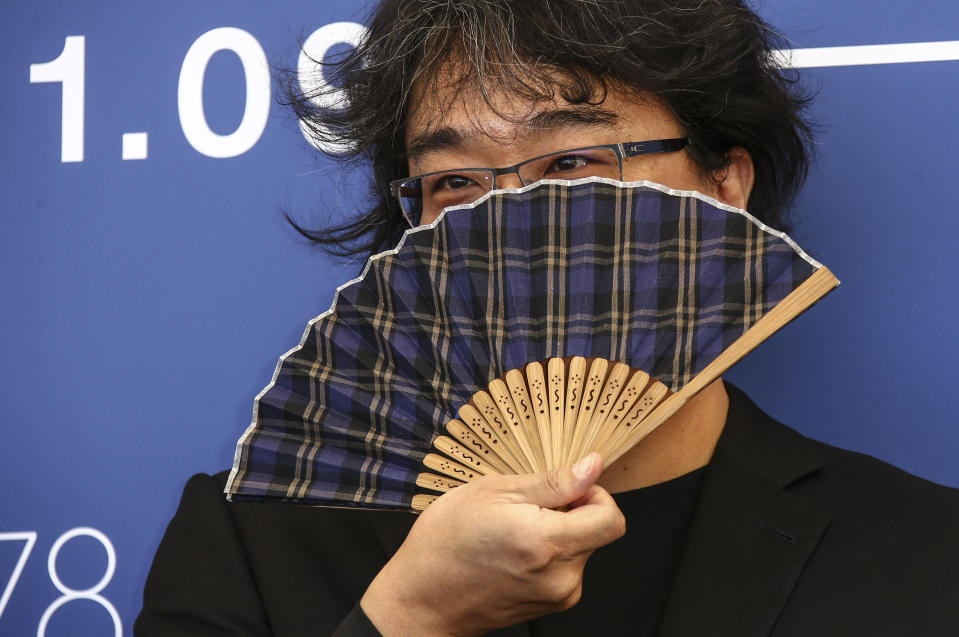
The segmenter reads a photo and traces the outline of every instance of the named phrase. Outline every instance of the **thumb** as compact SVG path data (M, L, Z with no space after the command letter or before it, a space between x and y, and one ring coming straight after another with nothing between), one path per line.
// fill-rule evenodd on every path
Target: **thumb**
M603 465L600 454L593 452L570 467L526 476L515 488L516 493L520 494L525 501L550 509L564 506L578 499L586 493L600 475Z

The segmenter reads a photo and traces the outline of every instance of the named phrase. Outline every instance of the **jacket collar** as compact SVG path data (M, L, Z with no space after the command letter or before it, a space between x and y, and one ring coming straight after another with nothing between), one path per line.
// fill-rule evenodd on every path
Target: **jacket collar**
M800 479L820 469L825 462L820 443L811 440L770 417L754 404L744 392L727 382L725 386L729 397L729 410L726 424L716 448L759 477L785 489Z
M685 550L661 624L660 637L699 635L734 635L738 637L768 636L787 601L800 574L828 525L829 515L812 508L788 491L789 486L820 469L825 461L817 444L768 417L738 389L726 384L731 403L726 425L704 477L703 489L690 528Z

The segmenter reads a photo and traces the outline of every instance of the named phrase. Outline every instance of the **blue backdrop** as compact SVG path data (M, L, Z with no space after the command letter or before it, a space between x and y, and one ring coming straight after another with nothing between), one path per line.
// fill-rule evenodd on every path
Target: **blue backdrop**
M254 395L268 382L278 356L297 342L307 320L329 307L335 286L354 276L361 264L333 262L298 239L281 218L283 206L323 222L363 206L362 192L305 142L289 112L265 98L271 75L264 63L294 68L300 39L329 24L363 21L363 8L352 2L281 0L271 2L68 3L39 0L0 5L0 76L3 80L0 211L0 400L3 416L0 438L0 635L130 634L150 561L188 475L229 468L236 439L249 422ZM812 114L821 124L815 168L796 208L794 238L844 282L835 293L747 358L729 375L775 416L813 437L872 454L935 481L959 486L959 431L955 426L957 271L955 196L959 60L851 65L915 53L909 49L835 50L829 66L801 70L805 83L820 92ZM959 8L952 0L928 0L918 12L910 4L866 0L779 0L761 9L799 48L934 42L925 57L958 58ZM334 26L312 41L320 50L356 30Z

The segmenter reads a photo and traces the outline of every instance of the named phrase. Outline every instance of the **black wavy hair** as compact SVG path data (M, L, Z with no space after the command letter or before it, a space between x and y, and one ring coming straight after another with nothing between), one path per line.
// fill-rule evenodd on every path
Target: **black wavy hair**
M336 109L317 106L314 93L303 93L297 77L290 75L285 83L288 102L316 141L351 149L338 159L370 166L370 208L361 215L335 227L308 229L286 216L299 232L331 253L344 256L375 252L393 245L407 225L388 187L391 181L408 175L405 151L405 136L413 87L422 94L435 88L437 82L460 89L474 86L486 100L496 89L536 104L560 97L572 104L597 104L611 88L657 98L674 114L694 143L686 150L705 176L716 178L728 164L730 149L743 146L754 159L756 181L747 206L751 212L770 226L784 228L786 212L807 173L813 131L803 115L809 99L798 84L797 77L779 68L770 53L783 40L741 0L412 0L383 0L373 9L365 39L349 53L323 65L326 92L343 88L346 98Z

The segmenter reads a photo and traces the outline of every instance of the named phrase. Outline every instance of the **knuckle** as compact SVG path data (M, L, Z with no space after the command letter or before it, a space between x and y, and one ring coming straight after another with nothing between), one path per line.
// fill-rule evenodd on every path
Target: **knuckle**
M541 541L529 542L522 547L522 557L528 568L533 571L538 571L546 568L556 559L557 553L555 549L550 543Z
M544 474L545 481L547 488L553 491L560 492L562 484L560 470L553 469Z
M582 585L580 581L578 586L560 603L560 610L567 610L578 604L582 595Z
M567 571L551 578L549 586L547 590L547 598L550 603L564 610L569 608L579 601L581 593L581 574L577 572L571 572Z
M614 517L610 525L610 529L613 534L613 539L617 539L625 535L627 529L625 516L618 510L616 510Z
M494 474L482 476L468 484L475 485L485 490L494 491L501 491L509 489L509 476Z

